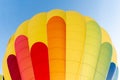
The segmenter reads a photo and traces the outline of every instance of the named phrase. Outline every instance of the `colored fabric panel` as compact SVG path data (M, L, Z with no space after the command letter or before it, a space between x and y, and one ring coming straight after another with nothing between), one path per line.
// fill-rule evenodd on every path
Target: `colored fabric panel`
M86 39L85 43L84 56L83 54L84 58L83 56L81 71L80 76L80 80L93 80L95 72L96 67L98 60L99 55L99 51L101 43L101 33L99 25L94 21L88 21L90 22L86 22Z
M21 35L19 36L18 36L15 42L15 49L18 63L21 75L22 80L29 80L33 79L34 80L34 75L32 65L30 54L29 49L28 40L26 36L22 35Z
M48 52L48 48L47 47L44 43L38 42L34 44L31 49L31 56L33 68L35 77L35 80L50 80L49 67L49 63Z
M80 73L81 61L83 56L84 50L85 39L86 33L85 21L82 15L76 12L71 11L67 11L69 12L66 12L66 80L76 80L80 79L80 75L79 77Z
M18 66L17 60L15 55L9 55L7 61L8 66L11 77L12 80L22 80L21 77L20 72Z
M47 13L43 12L43 13L38 14L33 17L32 18L29 22L28 27L28 35L29 47L31 48L34 43L38 42L42 42L46 44L47 46L47 24L46 26L47 20Z
M97 67L96 65L96 70L94 76L94 80L105 80L108 72L111 60L112 56L112 45L110 43L106 42L105 41L102 45L101 43L100 54L98 60Z
M65 58L66 50L65 46L66 48L66 42L65 44L66 40L66 25L64 21L61 17L55 16L53 17L48 21L47 25L47 29L48 43L49 56L50 70L50 80L65 80Z
M23 35L27 36L28 32L28 26L29 20L27 20L21 24L17 29L14 35L15 35L15 40L19 35Z

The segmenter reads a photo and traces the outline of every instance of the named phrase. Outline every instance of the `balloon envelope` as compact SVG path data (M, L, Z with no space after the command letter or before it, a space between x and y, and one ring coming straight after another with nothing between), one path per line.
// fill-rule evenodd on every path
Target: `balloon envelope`
M114 70L111 63L114 63L117 67L116 55L115 48L114 48L109 36L106 31L102 28L100 26L96 21L89 17L84 16L78 12L72 11L54 10L47 12L43 12L36 15L29 20L26 21L21 24L13 35L8 43L5 55L3 61L3 72L5 80L13 80L13 76L11 76L11 71L14 75L18 69L19 71L19 76L20 76L22 80L32 80L30 79L39 80L102 80L109 79L113 78L113 75L117 75L117 71L116 70L116 74L110 74L110 71ZM9 64L9 61L7 64L7 59L14 60L12 64L15 64L16 68L16 71L12 70L13 66ZM14 55L14 59L12 59L8 56L13 55Z

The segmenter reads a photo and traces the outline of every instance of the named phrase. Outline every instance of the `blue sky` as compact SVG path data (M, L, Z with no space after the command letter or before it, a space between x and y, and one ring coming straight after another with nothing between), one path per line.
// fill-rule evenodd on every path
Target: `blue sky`
M0 73L2 73L2 68L1 68L3 56L4 55L7 43L10 37L15 31L20 24L24 21L31 18L34 15L40 12L48 11L52 9L57 9L70 10L74 10L79 12L83 14L91 17L95 19L99 24L99 25L104 27L110 35L112 39L113 43L116 48L118 55L118 62L120 62L120 26L120 0L0 0Z

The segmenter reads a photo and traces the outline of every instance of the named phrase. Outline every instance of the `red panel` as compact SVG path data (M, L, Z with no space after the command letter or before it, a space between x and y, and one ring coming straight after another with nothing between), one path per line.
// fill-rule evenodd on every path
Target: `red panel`
M49 72L49 67L48 52L48 48L47 47L44 43L38 42L34 44L31 49L31 57L34 71L35 76L35 80L50 80L50 78L49 75L50 77Z
M34 74L33 70L32 63L29 50L28 39L26 36L22 35L18 36L15 42L15 49L18 62L18 63L20 70L22 80L34 80Z
M15 55L9 55L7 61L8 67L11 77L12 80L21 80L21 78L18 66L17 60Z

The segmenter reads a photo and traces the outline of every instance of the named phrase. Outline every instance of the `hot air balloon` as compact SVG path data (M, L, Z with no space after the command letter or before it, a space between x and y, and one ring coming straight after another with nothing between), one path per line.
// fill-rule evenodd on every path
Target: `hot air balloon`
M78 12L73 11L54 10L47 12L43 12L36 15L29 20L26 21L21 24L16 31L11 37L8 43L3 61L3 73L5 80L104 80L117 79L118 72L117 63L117 58L116 54L115 49L108 34L96 21L89 17L85 16L84 16Z

